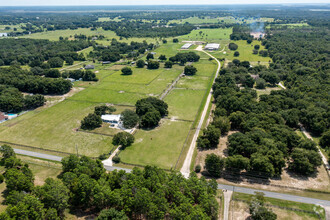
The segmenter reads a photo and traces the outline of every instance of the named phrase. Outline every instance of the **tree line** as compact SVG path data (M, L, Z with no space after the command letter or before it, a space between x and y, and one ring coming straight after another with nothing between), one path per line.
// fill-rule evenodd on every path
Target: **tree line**
M218 209L219 205L216 199L217 184L214 180L208 181L204 178L200 179L193 173L187 180L180 173L173 171L168 173L156 167L147 166L143 169L134 168L131 173L120 171L106 172L100 160L93 160L85 156L79 157L72 155L62 159L62 172L59 176L59 179L47 178L42 186L35 186L33 182L34 176L30 168L18 158L11 147L4 145L0 148L2 154L1 165L6 168L0 179L6 183L6 191L4 203L8 205L5 211L0 214L0 219L63 219L65 210L69 208L73 213L77 211L98 215L97 219L162 219L166 218L177 219L199 219L214 220L218 218Z

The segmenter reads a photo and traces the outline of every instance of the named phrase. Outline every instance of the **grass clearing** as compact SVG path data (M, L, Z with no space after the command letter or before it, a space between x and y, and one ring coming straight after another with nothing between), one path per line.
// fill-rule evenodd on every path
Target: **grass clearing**
M262 46L260 41L255 40L250 44L243 40L238 40L240 41L230 41L238 45L238 49L236 50L241 54L237 57L234 57L234 53L235 51L228 50L227 49L225 55L224 53L219 51L215 52L211 52L214 56L222 58L226 58L228 60L232 61L233 59L237 59L241 61L260 62L268 62L272 59L269 57L263 57L257 54L253 54L254 46L256 45L260 45L260 49L258 50L264 50L264 46L263 45Z
M180 79L176 85L177 88L195 89L203 89L207 88L207 87L210 82L210 77L205 76L201 76L197 75L195 76L186 76Z
M138 130L135 136L135 143L131 146L120 152L120 157L122 162L126 163L144 165L156 165L161 168L168 169L174 168L174 167L179 156L184 142L189 130L191 124L190 122L176 121L166 120L162 120L161 125L155 129L149 130Z
M198 109L200 108L201 102L206 91L205 90L201 90L179 89L175 89L170 92L170 93L165 99L164 101L169 104L169 117L172 118L172 117L178 119L189 120L193 121L195 119Z
M225 28L209 29L205 29L204 28L197 30L193 30L191 33L177 37L180 41L209 41L207 42L213 41L217 41L223 39L229 39L230 35L232 32L232 28Z

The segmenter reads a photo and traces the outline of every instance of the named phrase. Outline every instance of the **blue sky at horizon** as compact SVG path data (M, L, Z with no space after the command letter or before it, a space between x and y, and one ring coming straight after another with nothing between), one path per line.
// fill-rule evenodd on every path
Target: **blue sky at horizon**
M309 4L330 3L330 0L314 0L316 1L310 0L273 0L268 2L264 0L233 0L229 1L221 0L170 0L163 1L157 0L119 0L121 1L115 0L46 0L48 1L42 0L9 0L11 1L0 0L0 6L72 6L95 5L110 5L108 6L115 5L198 5L215 4L219 5L238 4L293 4L302 3Z

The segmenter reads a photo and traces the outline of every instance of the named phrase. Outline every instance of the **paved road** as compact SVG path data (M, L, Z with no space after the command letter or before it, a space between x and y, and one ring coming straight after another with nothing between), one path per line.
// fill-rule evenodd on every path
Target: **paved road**
M273 192L262 190L253 189L245 187L240 187L228 185L220 184L218 184L218 189L224 189L236 192L239 192L249 194L253 194L256 192L262 192L266 195L264 196L267 197L285 200L297 202L299 202L311 204L315 204L325 206L330 206L330 201L326 200L314 199L315 198L304 197L287 194Z
M62 159L62 157L46 154L34 152L32 151L30 151L18 149L13 148L15 149L13 149L16 154L24 155L33 157L45 159L55 161L59 161L59 163Z
M330 201L311 198L306 197L296 196L288 194L278 193L262 190L258 190L245 187L240 187L228 185L220 184L218 184L218 189L224 189L232 191L244 193L249 194L254 194L254 192L261 192L265 193L265 196L268 197L286 200L290 201L301 202L311 204L316 204L330 207ZM23 150L14 148L15 153L22 155L30 156L38 158L51 160L56 161L61 161L62 157L50 155L49 154L39 153L31 151ZM131 169L123 168L112 166L108 166L104 165L105 169L109 171L112 171L116 169L119 170L123 170L127 172L131 172L132 170Z
M190 168L193 155L195 147L196 147L196 142L198 137L203 123L208 109L210 103L212 98L212 89L211 89L209 94L208 95L206 103L199 122L194 135L187 154L183 165L180 171L186 178L188 178L190 173ZM214 78L212 84L217 77L221 66L220 62L212 55L208 53L202 49L202 46L198 46L196 50L201 51L205 53L209 56L213 58L218 63L218 67Z
M44 159L61 162L61 161L63 157L57 156L42 153L32 152L34 151L29 151L25 150L17 149L14 148L15 153L17 154L34 157ZM104 165L105 169L109 171L112 171L116 169L119 170L123 170L130 173L131 171L131 169L122 168L120 167L110 166Z

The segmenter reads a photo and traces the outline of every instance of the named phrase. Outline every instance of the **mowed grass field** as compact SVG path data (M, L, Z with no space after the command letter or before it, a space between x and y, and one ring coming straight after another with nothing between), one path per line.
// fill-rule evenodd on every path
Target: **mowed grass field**
M119 156L120 156L122 162L131 164L148 165L155 165L165 169L169 169L174 168L176 162L180 154L181 150L189 131L192 122L176 121L167 120L163 120L160 126L156 128L149 131L147 130L139 130L135 135L135 143L131 146L120 152Z
M226 46L226 53L220 52L221 51L209 52L211 53L215 56L219 58L225 58L230 61L234 60L232 59L237 59L241 61L249 61L254 63L251 63L255 65L259 62L264 65L269 63L268 62L272 59L269 57L263 57L258 54L253 54L254 46L256 45L260 45L260 49L258 50L264 50L264 46L263 45L262 46L260 41L255 40L250 44L243 40L238 40L240 41L232 41L230 42L237 44L239 49L235 50L239 52L239 56L237 57L234 56L234 51L229 50Z
M120 40L120 37L113 31L108 30L104 30L101 28L96 29L98 30L93 31L89 28L77 28L79 29L71 30L70 29L64 30L46 31L38 33L34 33L29 35L25 35L20 38L41 39L46 39L50 40L55 41L59 40L59 37L74 39L74 35L77 34L77 35L82 34L88 36L98 35L102 35L106 37L106 39L100 40L96 40L96 42L106 45L110 44L112 39L114 38L118 40L129 43L132 41L141 42L145 40L149 43L154 43L158 40L154 38L123 38Z
M99 64L94 64L96 75L100 78L99 82L94 83L84 82L78 82L74 85L85 89L53 106L48 108L43 107L26 113L15 119L0 124L0 141L63 152L68 153L76 153L76 145L79 154L95 157L108 152L112 149L112 137L98 134L76 131L80 126L81 121L84 117L93 112L95 106L107 103L115 104L117 109L118 114L125 109L133 107L138 99L145 98L149 96L159 96L172 82L176 78L182 73L183 67L176 65L171 69L166 69L162 67L156 70L140 69L133 67L133 75L129 76L121 75L120 69L125 66L121 64L118 68L112 64L103 66ZM107 129L112 129L106 126L93 131L104 134L113 134L117 131L107 131ZM163 134L167 137L167 133Z
M232 28L219 28L215 29L204 29L194 30L189 34L180 36L177 38L181 41L195 41L216 42L220 40L227 39L229 39L232 32Z

